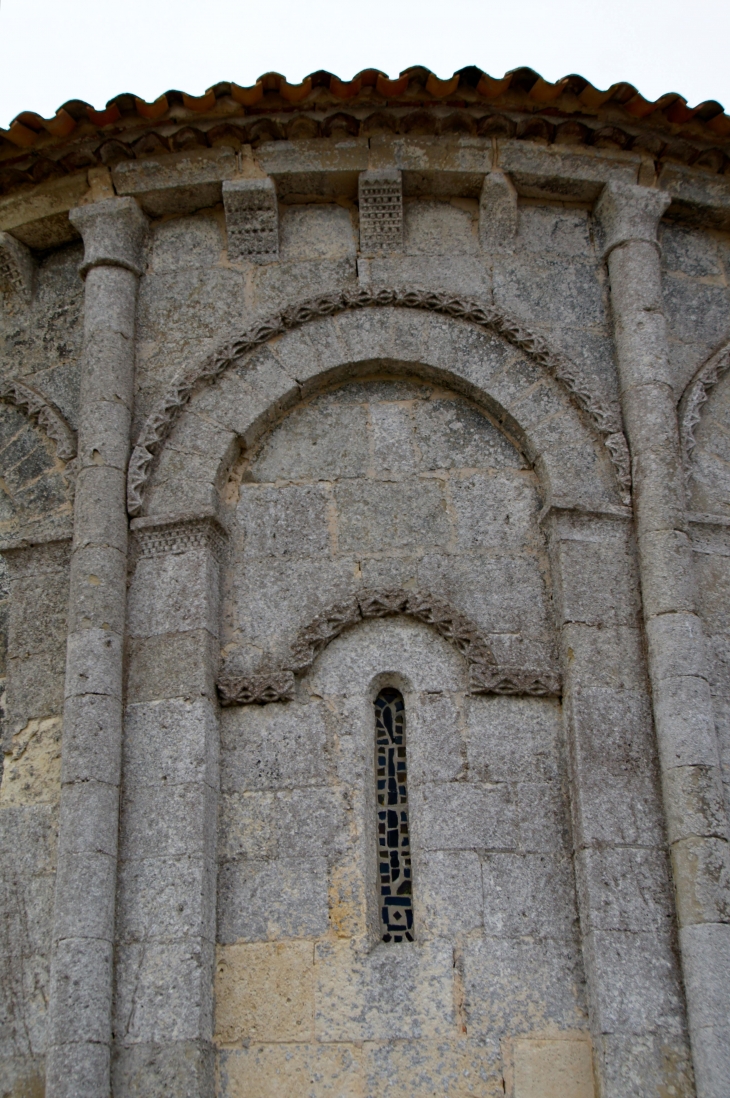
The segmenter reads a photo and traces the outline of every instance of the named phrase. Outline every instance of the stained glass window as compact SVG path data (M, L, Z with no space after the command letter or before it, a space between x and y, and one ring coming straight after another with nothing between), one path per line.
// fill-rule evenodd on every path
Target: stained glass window
M383 942L413 941L412 877L408 814L405 708L402 693L392 688L384 688L375 699L376 743L377 818L381 924Z

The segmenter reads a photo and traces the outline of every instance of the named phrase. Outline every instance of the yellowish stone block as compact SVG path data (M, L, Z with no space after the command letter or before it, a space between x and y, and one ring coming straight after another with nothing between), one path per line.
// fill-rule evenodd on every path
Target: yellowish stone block
M60 797L62 720L59 716L40 720L32 719L13 737L10 750L5 759L3 778L0 788L0 808L45 804L56 805Z
M229 1098L364 1098L365 1094L362 1069L362 1051L353 1045L337 1044L289 1044L269 1045L253 1044L247 1049L227 1051L221 1054L220 1071L222 1092Z
M516 1039L514 1043L514 1098L594 1098L594 1087L591 1048L587 1040Z
M235 1045L246 1041L279 1042L305 1042L313 1039L314 1019L314 987L313 944L305 941L236 944L218 947L215 985L216 1018L215 1023L215 1039L219 1045Z

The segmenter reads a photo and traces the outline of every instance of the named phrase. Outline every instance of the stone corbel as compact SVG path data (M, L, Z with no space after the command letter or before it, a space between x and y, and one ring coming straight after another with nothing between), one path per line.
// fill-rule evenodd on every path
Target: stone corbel
M13 293L25 300L29 300L32 295L35 264L29 249L8 233L0 231L0 292Z
M480 197L479 216L479 231L481 247L487 252L497 250L511 243L516 235L518 221L517 192L509 176L502 171L496 170L491 172L485 177Z
M277 262L279 255L278 201L274 182L268 177L250 179L246 178L230 180L223 183L222 190L228 240L228 256L233 263L245 260L261 263Z
M371 170L360 173L358 182L360 237L360 249L362 256L388 254L402 250L403 244L402 172L398 170Z

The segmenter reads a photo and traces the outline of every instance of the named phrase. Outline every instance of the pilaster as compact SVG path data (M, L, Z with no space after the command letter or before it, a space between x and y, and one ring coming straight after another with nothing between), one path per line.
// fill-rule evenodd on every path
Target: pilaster
M215 680L219 656L219 562L225 534L213 517L169 516L133 521L135 566L130 588L128 612L128 671L124 737L114 1016L113 1092L117 1098L158 1098L172 1094L185 1098L212 1098L214 1091L212 1034L216 904L216 836L219 734Z
M553 507L544 516L555 586L554 602L564 677L563 702L571 792L573 854L596 1069L601 1098L626 1098L627 1094L685 1092L690 1056L684 1021L682 984L673 942L671 877L663 826L660 784L651 715L651 699L642 642L639 579L630 511L598 514Z
M699 1098L722 1098L730 1075L730 875L730 861L719 757L705 659L702 623L696 611L694 571L686 525L684 480L674 393L669 370L657 227L671 200L668 194L634 185L608 183L595 210L603 226L610 281L621 403L630 450L644 617L668 839L670 847L692 1049ZM706 1010L706 988L714 988L714 1011Z

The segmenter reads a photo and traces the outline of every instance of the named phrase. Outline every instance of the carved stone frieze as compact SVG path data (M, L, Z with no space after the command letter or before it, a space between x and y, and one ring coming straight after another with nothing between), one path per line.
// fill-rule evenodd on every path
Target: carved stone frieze
M216 519L209 516L161 519L152 524L146 525L131 524L135 537L137 558L151 558L169 555L179 555L195 549L205 548L211 552L216 560L220 561L225 545L225 532Z
M541 670L498 665L488 643L470 620L443 600L422 592L412 592L399 588L363 589L350 600L338 603L318 615L298 633L290 649L290 657L277 666L267 662L250 675L238 674L234 671L222 671L218 681L219 696L222 706L257 704L286 700L294 697L295 675L301 676L311 668L316 658L331 641L349 627L363 620L396 615L408 616L431 625L465 657L469 665L470 692L474 694L525 694L541 696L559 696L561 692L560 675L554 668Z
M17 379L0 380L0 401L4 402L18 408L27 414L55 443L57 456L66 463L70 461L76 456L77 446L75 434L59 411L39 392L28 384Z
M472 695L492 694L544 696L561 696L561 683L559 674L553 669L541 670L508 666L493 666L480 663L470 663L469 672L469 690Z
M146 421L131 455L128 472L128 507L130 515L142 514L146 487L154 462L183 410L195 392L217 380L239 359L267 341L314 320L354 310L379 307L394 307L430 311L460 319L496 333L527 354L565 387L574 403L588 416L608 449L624 503L629 501L631 484L629 455L617 408L590 389L587 381L563 354L552 349L542 337L533 334L519 321L488 305L448 294L417 289L358 289L344 290L300 303L256 325L209 357L200 365L180 376Z
M690 470L692 455L696 445L694 430L700 421L702 409L712 389L730 369L730 341L711 356L700 368L686 388L679 405L679 424L683 455L686 471Z
M260 704L289 700L294 696L295 685L294 674L290 669L267 670L263 669L248 677L238 677L234 675L221 675L217 684L221 705L226 706Z

